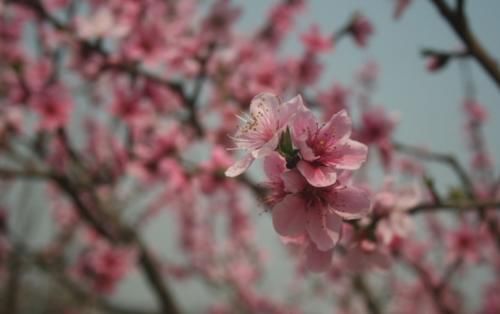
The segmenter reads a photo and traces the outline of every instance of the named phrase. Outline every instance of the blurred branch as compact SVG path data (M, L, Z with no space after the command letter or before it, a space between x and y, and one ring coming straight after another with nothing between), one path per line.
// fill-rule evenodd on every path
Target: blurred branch
M435 49L431 48L423 48L421 51L422 56L426 57L433 56L439 56L451 58L465 58L471 56L470 52L466 51L456 51L452 50L448 51Z
M60 286L65 289L65 291L69 292L74 299L81 304L87 302L91 302L96 306L109 313L118 314L156 314L156 312L136 309L133 309L128 306L124 307L113 304L101 297L79 285L66 274L64 269L61 269L61 265L49 260L43 255L32 252L22 253L28 259L40 270L44 272L48 275Z
M40 179L47 179L51 177L52 175L51 173L39 170L32 169L20 170L16 169L0 168L0 178L7 179L19 178Z
M474 185L463 167L453 155L440 153L432 152L416 147L399 143L395 143L394 146L397 151L408 154L424 160L441 162L447 164L456 173L460 180L467 196L472 202L464 207L465 204L445 204L435 204L434 209L441 208L468 208L475 204L479 214L479 216L486 224L490 232L495 239L497 248L500 249L500 229L498 225L498 222L495 217L488 217L485 210L489 207L498 207L498 204L492 203L481 204L480 202L474 203L477 199L475 192ZM431 204L413 210L416 212L429 209L433 209Z
M430 295L439 313L446 314L452 314L456 312L446 303L443 293L447 287L449 280L458 268L461 263L453 263L446 271L445 269L445 274L437 284L432 277L430 272L424 267L416 262L408 260L404 260L405 264L415 272L419 277L426 290Z
M453 155L449 154L434 152L429 151L425 149L396 142L393 147L398 151L402 153L411 155L417 158L422 159L427 161L431 161L440 162L446 164L456 173L459 178L461 182L465 192L468 197L473 200L475 198L474 193L474 188L472 183L466 171L458 161Z
M352 282L354 287L362 297L365 303L367 309L369 313L374 314L381 314L382 310L371 290L367 284L362 276L358 274L353 277Z
M55 181L61 189L66 192L75 204L82 217L104 237L113 243L122 242L128 242L132 241L138 247L139 255L139 262L142 268L143 272L151 287L156 294L162 308L162 313L176 314L180 312L160 272L154 259L146 246L135 231L123 225L117 225L118 221L114 221L117 230L106 228L107 226L102 225L100 220L95 217L92 210L80 197L72 182L68 178L60 177ZM112 223L108 218L105 222ZM96 207L100 204L94 204ZM99 212L103 212L101 209Z
M22 264L20 260L16 254L9 254L8 259L8 276L5 288L5 301L3 314L4 313L14 314L17 313L19 294L20 288L20 284L22 273Z
M441 210L476 210L479 208L484 209L491 208L500 209L500 201L493 201L491 202L467 202L459 203L455 202L445 203L423 203L409 209L407 213L414 214L424 212L428 212L440 209Z
M496 84L500 90L500 70L495 59L494 60L479 42L471 30L468 23L464 10L465 4L465 0L457 0L457 10L455 11L443 0L430 0L438 10L467 48L467 49L478 62Z

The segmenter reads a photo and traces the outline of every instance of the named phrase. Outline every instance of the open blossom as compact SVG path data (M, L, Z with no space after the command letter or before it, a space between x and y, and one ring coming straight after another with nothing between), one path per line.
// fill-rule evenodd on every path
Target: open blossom
M276 187L281 178L282 185L278 185L281 190L282 200L274 199L274 205L272 211L274 229L283 237L296 237L303 236L307 238L313 246L307 249L309 253L318 256L333 249L341 237L343 219L358 219L366 215L370 208L370 200L367 191L357 187L345 185L338 181L334 184L327 187L318 188L310 185L296 169L286 171L286 160L276 152L265 158L265 168L266 174Z
M297 96L282 104L279 98L275 95L268 93L262 93L253 98L250 105L250 116L244 120L244 124L239 129L234 137L236 149L244 150L247 154L225 171L226 176L233 177L237 176L244 172L252 163L257 158L264 157L274 151L279 143L281 133L286 127L289 120L298 110L303 104L301 96Z
M360 167L366 158L367 152L367 148L364 144L350 139L351 131L351 120L348 116L345 109L332 116L326 124L320 126L311 111L307 109L302 109L295 117L292 122L292 141L299 151L302 158L297 164L297 167L300 172L312 186L319 187L328 187L336 182L338 170L354 170Z

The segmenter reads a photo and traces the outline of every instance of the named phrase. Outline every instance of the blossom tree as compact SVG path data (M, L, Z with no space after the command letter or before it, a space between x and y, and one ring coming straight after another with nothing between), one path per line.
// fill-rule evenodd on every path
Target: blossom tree
M0 307L4 313L316 313L309 305L320 299L334 313L500 313L500 182L483 128L491 116L478 100L472 79L464 70L463 121L470 165L464 165L456 155L430 150L419 143L404 143L395 139L400 117L371 99L380 72L375 60L361 66L352 84L336 82L325 89L318 88L326 69L322 58L335 55L336 48L351 39L354 49L365 49L376 37L376 27L360 7L340 29L325 29L314 23L297 36L294 26L307 7L307 0L273 1L267 16L252 29L242 33L235 25L244 12L229 0L200 1L152 0L1 0L0 9ZM427 48L422 50L429 72L446 71L449 64L475 62L500 90L500 70L494 58L476 37L467 18L466 1L429 0L462 43L458 49ZM279 295L269 292L261 282L273 276L263 243L270 240L256 230L256 221L269 220L273 235L285 253L281 264L290 266ZM151 304L122 304L113 297L132 275L138 275L145 281ZM190 299L190 291L175 288L190 280L200 282L211 301L201 304ZM466 290L467 283L456 278L478 268L488 274L471 296ZM456 185L443 185L428 163L442 163L456 175ZM413 0L393 0L394 19L403 19ZM296 36L304 52L283 51L286 39ZM160 225L165 240L147 236L153 225ZM35 203L36 211L29 210L28 202Z

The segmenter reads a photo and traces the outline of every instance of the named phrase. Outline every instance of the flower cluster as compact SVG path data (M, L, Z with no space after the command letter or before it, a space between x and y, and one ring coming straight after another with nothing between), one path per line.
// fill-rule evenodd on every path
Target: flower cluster
M304 104L300 95L282 103L278 96L264 92L253 99L250 106L250 117L246 119L234 137L236 148L244 150L246 155L227 170L226 175L232 177L243 173L256 158L264 158L264 170L269 181L270 194L269 202L272 206L272 215L274 228L282 237L291 238L303 244L306 253L306 266L313 271L324 271L329 268L333 250L341 237L343 220L361 219L370 210L370 197L366 190L349 184L351 172L359 168L367 157L367 146L351 139L351 120L344 109L338 112L324 124L320 124L312 112Z

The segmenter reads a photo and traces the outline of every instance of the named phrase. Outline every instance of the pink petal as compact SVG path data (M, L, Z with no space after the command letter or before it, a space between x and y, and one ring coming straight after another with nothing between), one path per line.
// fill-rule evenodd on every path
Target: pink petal
M269 155L265 157L263 165L264 167L264 171L267 177L272 181L281 181L281 176L286 170L286 161L278 152L274 152Z
M334 167L316 166L318 167L312 166L309 162L301 160L297 165L297 167L300 172L310 184L316 187L326 187L331 185L336 182L337 175Z
M319 250L324 251L332 249L340 239L342 226L342 219L337 215L328 212L320 206L313 206L307 212L307 226L306 224L307 231L311 239Z
M258 149L252 151L252 155L255 159L262 158L270 154L271 153L275 150L279 143L279 133L276 133L272 138Z
M305 230L306 218L305 203L302 198L294 195L287 195L282 201L274 206L272 212L273 225L275 229L280 235L290 237L301 235Z
M281 104L278 108L277 113L278 117L277 117L280 126L283 126L287 124L289 119L298 112L305 107L301 96L299 95L298 95L293 98Z
M266 93L261 93L255 96L252 100L250 104L250 114L257 116L261 113L265 113L265 114L273 112L277 109L280 103L279 97L275 94L264 92Z
M309 161L313 161L318 159L319 157L315 155L315 154L312 148L307 144L306 140L301 140L292 138L292 140L295 146L299 150L303 160Z
M356 141L352 140L348 140L343 144L336 147L338 148L331 153L321 159L328 163L335 164L336 167L341 169L352 170L358 169L361 165L366 159L368 150L366 145Z
M297 171L295 170L291 170L293 171L289 171L282 174L281 177L284 183L284 188L286 192L295 193L301 192L307 185L307 182L301 174Z
M306 109L298 112L294 117L291 124L292 140L306 140L309 136L309 134L313 134L317 131L318 127L316 120L313 114L310 110Z
M307 269L313 272L323 272L328 271L331 265L332 260L332 256L333 250L329 250L325 251L318 250L314 244L310 244L307 248L305 252L306 257L306 261L305 266L306 264Z
M369 212L371 205L369 194L366 190L359 188L351 186L342 186L344 187L335 188L329 196L328 200L330 205L335 212L340 216L345 219L358 219L364 216Z
M250 155L252 154L248 154L236 162L230 167L226 170L225 175L228 177L235 177L241 174L248 169L254 160L254 158Z
M342 110L337 113L333 115L327 123L320 129L319 133L318 140L322 140L327 143L333 143L342 142L348 138L351 134L352 123L350 118L345 110Z

